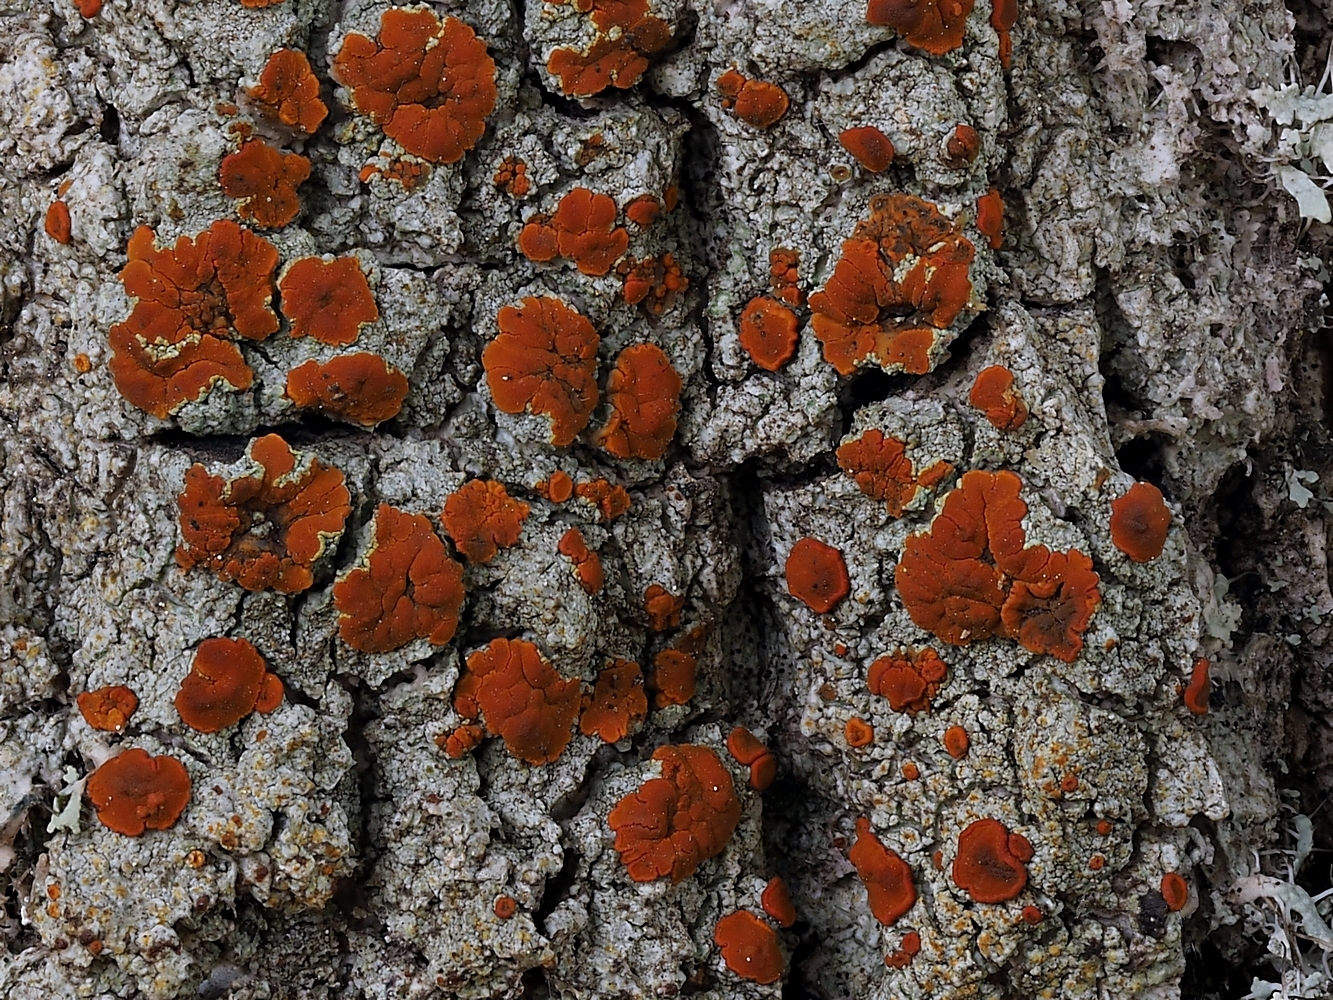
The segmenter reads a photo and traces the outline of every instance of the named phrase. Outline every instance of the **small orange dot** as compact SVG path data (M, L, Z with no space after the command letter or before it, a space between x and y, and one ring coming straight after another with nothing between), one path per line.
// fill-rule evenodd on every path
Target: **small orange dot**
M933 867L937 870L942 871L944 866L943 861L943 851L937 850L932 857L932 861Z
M1095 870L1099 870L1103 868L1105 864L1105 859L1103 855L1095 854L1089 861L1089 868Z
M846 741L850 747L858 748L870 745L874 739L874 728L860 718L854 717L849 719L845 725L845 735Z
M89 952L94 955L100 954L103 949L103 942L99 939L95 939L86 946Z
M196 849L190 851L185 858L186 864L191 868L196 870L202 868L206 862L206 855L201 851Z
M1024 907L1021 914L1022 919L1026 924L1035 925L1041 923L1044 918L1041 909L1034 905L1029 904Z
M72 363L75 370L80 374L87 374L91 369L92 365L89 356L85 353L79 353L74 358Z
M970 746L970 740L966 731L963 727L955 725L948 728L943 737L943 744L950 756L956 759L960 759L968 753Z
M508 920L515 916L517 909L517 902L513 897L506 895L501 895L495 900L494 907L495 914L501 919Z
M825 683L818 689L818 693L821 699L825 701L833 701L837 695L836 690L833 685L829 683Z
M1067 793L1071 793L1077 790L1079 786L1079 779L1075 774L1069 773L1063 777L1060 784L1061 790Z
M1096 831L1099 835L1106 836L1110 834L1113 829L1113 825L1111 821L1107 819L1100 819L1096 825Z
M920 776L920 772L918 766L913 762L908 761L902 765L901 772L904 778L909 781L916 781Z
M839 643L835 643L834 648L835 655L841 657L845 657L849 651L847 646L840 642Z
M62 893L59 884L52 884L48 885L46 890L48 897L52 900L58 900L61 896Z

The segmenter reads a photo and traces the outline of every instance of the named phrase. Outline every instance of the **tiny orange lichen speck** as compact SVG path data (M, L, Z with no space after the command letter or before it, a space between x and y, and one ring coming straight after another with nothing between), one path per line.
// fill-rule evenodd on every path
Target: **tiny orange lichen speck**
M502 895L496 898L493 908L496 916L503 920L508 920L513 918L516 914L518 909L516 900L512 897L507 895Z
M628 511L631 505L631 498L627 490L619 484L612 484L601 478L577 484L574 489L575 495L596 507L600 520L611 521Z
M803 537L794 544L786 560L785 571L789 593L820 615L828 612L850 594L850 581L842 553L836 548L813 538Z
M629 220L642 229L650 227L657 219L662 207L657 197L651 194L643 194L630 201L625 207L625 215Z
M665 253L659 258L651 256L635 262L632 257L625 258L617 267L617 272L623 276L622 296L628 304L639 305L652 316L660 316L673 307L679 294L689 288L689 280L684 274L679 264L671 253Z
M562 470L555 470L545 482L545 486L538 484L538 491L555 503L563 503L569 500L574 494L574 484L570 475Z
M1111 501L1110 533L1114 545L1134 562L1143 563L1157 558L1163 552L1173 514L1165 504L1161 491L1152 483L1136 482L1123 496Z
M785 305L765 296L757 296L750 301L742 312L739 321L739 342L756 365L768 371L778 371L794 356L798 342L798 319L795 313Z
M138 705L138 699L134 691L124 685L112 685L79 694L76 700L81 715L92 728L103 731L122 732Z
M685 600L684 596L673 595L665 588L659 584L651 584L646 588L643 598L643 607L648 619L650 629L655 632L660 632L679 624L680 616Z
M571 560L574 565L575 574L583 590L589 594L599 593L604 586L605 578L600 558L596 552L588 548L582 532L577 528L570 527L562 536L556 548L559 554Z
M291 323L291 337L310 336L323 343L335 346L346 346L356 341L362 327L378 321L379 313L367 279L356 256L345 256L326 261L318 257L297 258L285 268L278 282L282 313Z
M968 754L970 746L970 739L965 729L961 726L956 725L947 728L943 736L943 744L950 756L956 759L960 759Z
M764 911L784 929L789 928L796 922L797 914L785 881L779 876L774 876L767 884L761 894L761 905Z
M527 163L516 156L508 156L501 162L492 179L492 183L507 194L517 199L525 197L531 191L531 183L527 173Z
M1189 896L1188 885L1183 877L1175 872L1168 872L1162 878L1159 891L1170 911L1179 911L1187 904Z
M764 985L775 983L781 978L785 963L776 933L765 923L749 911L741 910L723 916L715 926L714 941L719 947L727 968L741 978Z
M872 726L858 717L853 717L847 720L844 729L844 735L847 743L850 747L859 748L870 745L874 740L874 730Z
M582 699L578 680L565 678L556 672L534 644L525 640L498 638L469 655L454 691L454 707L464 719L481 718L488 732L500 736L513 756L532 765L551 763L559 757L571 739L571 729Z
M50 238L63 245L68 245L71 241L71 219L68 204L62 199L57 199L49 206L44 219L44 230Z
M676 418L679 412L682 381L665 352L653 343L634 344L621 351L608 381L607 394L613 411L608 423L594 436L597 445L616 457L655 460L663 456L676 430Z
M868 819L861 817L856 820L857 838L849 854L849 858L866 887L872 913L881 924L889 927L910 910L917 898L910 867L898 854L883 844L871 830Z
M144 750L136 748L127 750L103 763L89 776L86 787L88 796L96 809L99 821L109 829L127 836L139 836L147 829L161 830L169 828L177 821L190 799L191 784L187 771L180 761L170 756L151 756Z
M1209 711L1210 690L1211 686L1209 673L1210 663L1207 658L1198 658L1193 665L1191 677L1184 690L1183 697L1184 704L1193 715L1206 715Z
M248 91L249 97L266 117L309 135L313 134L327 115L327 108L319 96L319 81L315 76L305 53L300 50L283 48L276 51L269 57L262 71L258 85Z
M323 364L311 359L288 372L285 394L300 409L315 409L329 416L370 428L397 415L409 390L409 384L405 374L376 354L360 352L336 357Z
M879 173L887 170L892 163L895 155L895 150L891 141L881 130L874 126L862 126L843 130L839 136L839 141L843 148L853 156L864 169L873 173Z
M240 216L263 228L281 228L293 221L301 208L296 188L310 177L310 162L306 157L293 153L284 153L261 139L246 139L238 151L223 158L220 167L219 178L223 191L237 202L237 210Z
M695 694L697 663L695 655L680 649L669 648L657 652L653 659L653 670L650 680L650 686L653 692L655 707L660 708L687 703Z
M773 248L769 254L769 277L771 290L776 298L790 306L798 307L804 304L804 295L800 287L798 269L799 255L796 250L785 248Z
M637 662L617 659L599 672L591 698L587 702L580 717L579 728L584 735L597 736L605 743L615 743L626 738L634 727L647 717L647 700L643 686L643 675Z
M970 391L969 402L975 408L984 412L987 419L997 430L1004 431L1016 430L1024 424L1029 414L1026 404L1014 389L1014 377L1008 368L1000 365L992 365L979 372Z
M975 160L980 150L980 135L972 126L959 122L945 143L945 164L953 169L962 169Z
M267 670L267 664L251 642L244 638L207 638L198 646L189 672L182 681L174 703L180 717L190 727L200 732L211 733L230 727L255 710L267 688L269 695L265 702L272 702L273 684L277 684L278 697L270 711L281 702L281 681Z
M524 521L529 513L529 505L510 497L502 482L473 479L446 498L442 515L444 527L460 553L471 563L485 563L494 558L499 548L513 546L518 542Z
M991 249L996 250L1003 246L1003 221L1005 206L1002 198L997 189L991 188L986 194L978 198L976 205L976 224L978 229L988 240Z

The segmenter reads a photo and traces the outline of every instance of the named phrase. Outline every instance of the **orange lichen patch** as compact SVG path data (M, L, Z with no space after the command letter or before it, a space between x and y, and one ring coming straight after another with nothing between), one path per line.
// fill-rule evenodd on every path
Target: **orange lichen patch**
M547 262L562 257L572 260L581 273L593 276L605 276L628 248L629 234L623 227L616 226L617 208L613 198L582 187L575 187L563 196L554 214L549 217L538 215L532 217L520 233L517 246L528 259L539 262Z
M859 748L870 745L874 739L874 730L872 726L859 717L851 717L846 723L844 729L844 735L847 743L850 747Z
M932 488L953 472L953 466L946 462L936 462L918 475L906 453L906 443L896 438L886 436L878 428L871 428L858 437L840 445L836 452L839 467L855 481L862 493L874 499L884 501L891 517L901 517L905 507L913 501L921 490Z
M947 676L947 668L944 662L932 648L909 654L902 649L890 656L881 657L872 663L868 677L868 686L871 693L887 698L893 711L914 714L927 711Z
M426 516L408 513L382 503L375 513L373 543L363 563L342 576L333 587L333 601L339 613L339 631L344 642L352 648L369 654L393 651L420 637L435 645L447 644L454 636L465 595L462 566L452 558Z
M1026 885L1027 875L1025 864L1032 856L1031 845L1019 835L1009 833L1002 823L994 819L982 819L972 823L961 833L952 872L953 881L979 903L998 903L1014 899Z
M613 411L606 425L595 436L595 444L616 457L655 460L663 457L676 429L676 418L681 409L679 398L683 383L666 353L654 343L640 343L621 350L608 380L607 395Z
M987 419L999 431L1015 430L1023 425L1029 414L1027 405L1014 389L1014 376L1005 366L992 365L979 372L969 394L969 402L975 408L984 412Z
M778 371L794 356L798 342L798 318L792 310L767 296L757 296L750 301L741 314L739 324L739 342L756 365L768 371Z
M765 791L776 778L777 768L776 758L771 754L766 754L750 765L748 782L753 789L760 792Z
M562 470L556 470L548 479L535 485L536 490L554 503L563 503L569 500L574 494L574 484L572 478Z
M1188 885L1182 876L1175 872L1168 872L1162 878L1159 891L1170 911L1179 911L1187 904L1189 896Z
M785 963L775 930L749 911L740 910L723 916L715 925L714 940L720 949L725 963L732 972L744 979L765 985L777 982L783 974Z
M970 125L959 123L945 143L945 164L953 169L962 169L975 160L980 150L980 137L976 130Z
M771 289L775 297L790 306L799 307L804 303L804 296L799 285L798 263L799 255L796 250L781 248L773 248L769 255L769 273Z
M886 956L885 961L889 967L897 969L905 968L910 965L912 960L921 951L921 940L919 932L913 931L904 935L901 941L899 950Z
M261 684L260 692L255 704L255 711L264 714L268 714L276 710L282 702L285 692L285 688L280 678L276 674L266 673ZM257 735L257 740L262 740L266 732L262 730Z
M643 194L630 201L625 207L625 215L629 220L642 229L649 228L656 220L662 209L661 203L653 194Z
M842 553L836 548L811 537L803 537L794 544L786 560L785 571L789 593L819 614L826 614L850 593L850 581Z
M1023 481L1012 472L966 472L927 532L908 537L895 574L895 584L912 620L948 643L965 644L1003 633L1017 640L1030 652L1049 653L1071 663L1082 649L1082 636L1100 599L1097 576L1088 557L1077 550L1053 552L1044 546L1025 547L1022 520L1028 508L1020 496Z
M454 164L476 145L485 131L485 119L494 109L497 97L494 62L471 27L454 17L446 17L442 23L429 7L388 8L382 15L377 40L355 32L348 34L331 65L335 79L349 89L355 110L367 115L406 151L432 163Z
M82 352L75 355L72 361L72 366L79 375L86 374L92 369L92 364L91 360L87 354Z
M1061 791L1068 794L1076 791L1079 787L1079 781L1078 776L1072 773L1068 773L1062 777L1060 784Z
M631 507L631 498L623 486L599 478L578 484L574 489L575 495L597 507L600 518L604 521L611 521L625 513Z
M527 297L520 307L501 307L497 317L499 335L483 349L482 360L492 398L499 409L511 415L524 412L546 414L551 422L550 443L567 447L586 426L599 398L596 377L599 337L588 320L559 299L551 297Z
M285 393L300 409L316 409L327 415L369 428L398 415L410 386L405 374L376 354L360 352L336 357L323 364L311 359L288 372Z
M281 437L271 434L252 441L246 453L258 468L231 481L209 474L203 465L193 465L186 474L184 491L178 497L183 544L176 551L176 562L185 571L199 564L208 567L224 581L236 582L248 590L274 589L284 594L306 590L313 582L312 565L340 538L352 505L342 472L311 459L297 469L297 457Z
M962 726L955 725L948 728L943 735L942 741L947 753L955 759L960 759L968 754L970 747L970 739L968 734Z
M797 914L785 881L779 876L775 876L767 884L761 894L761 905L765 913L785 929L793 926L797 918Z
M1042 910L1038 907L1032 904L1025 905L1021 912L1021 918L1024 923L1034 926L1041 923L1045 918Z
M777 122L788 111L790 104L789 98L782 86L766 81L748 79L734 68L720 75L715 85L723 96L722 107L731 112L738 118L756 128L768 128Z
M1210 676L1210 661L1205 658L1197 658L1193 665L1190 680L1183 691L1183 701L1188 710L1195 715L1208 715L1211 689Z
M182 681L174 702L182 721L199 732L213 733L233 725L256 709L268 677L267 664L252 643L242 638L210 638L201 642L195 653L189 672ZM275 678L279 685L277 701L272 703L270 711L281 702L281 681Z
M884 846L871 830L869 820L861 816L856 822L857 838L849 854L849 858L866 887L872 913L881 924L889 927L910 910L917 898L910 867L896 852Z
M326 261L318 257L304 257L291 262L284 270L278 282L281 298L281 311L291 324L291 337L310 336L323 343L335 346L347 346L356 340L363 326L378 321L379 313L367 279L356 256L345 256Z
M493 908L496 916L503 920L508 920L513 918L517 912L517 902L513 897L506 895L502 895L496 898Z
M861 126L843 130L839 136L839 141L843 148L854 157L863 168L873 173L883 172L892 164L895 154L895 150L891 141L881 130L873 126Z
M663 50L672 38L670 26L660 18L648 14L649 0L575 0L575 8L582 12L589 13L597 32L591 45L585 50L563 47L554 50L547 61L547 71L560 79L561 88L566 95L583 97L595 95L610 87L626 89L636 84L649 65L649 57Z
M879 195L870 201L871 217L857 225L824 289L810 297L813 330L823 345L825 359L844 375L867 363L876 363L886 370L902 370L921 375L931 369L930 355L937 331L951 326L973 294L968 270L976 251L960 231L960 226L947 220L934 205L910 195Z
M920 777L920 771L918 766L913 762L908 761L903 764L901 770L902 776L909 781L917 781Z
M571 739L571 728L580 708L581 694L579 680L564 678L556 672L534 644L528 641L498 638L468 656L465 668L454 690L454 707L465 720L481 717L488 733L502 737L511 755L532 765L551 763L559 757Z
M597 736L607 743L615 743L626 738L632 729L647 717L647 700L643 685L643 676L638 663L618 659L599 672L593 692L582 711L578 729L585 735Z
M586 593L595 594L601 591L605 581L603 569L598 554L588 548L582 532L576 528L569 528L558 543L557 552L573 562L576 577Z
M628 304L641 306L652 316L661 316L674 305L678 295L689 287L689 282L672 254L666 252L661 258L649 257L636 262L631 258L625 258L616 269L623 277L622 296Z
M999 54L1002 66L1006 70L1012 66L1012 42L1010 34L1017 21L1018 15L1018 7L1017 0L993 0L990 24L997 33Z
M866 19L869 24L893 28L912 45L934 55L944 54L962 45L966 19L973 9L973 0L868 0Z
M651 584L646 588L643 598L643 608L648 618L649 628L656 633L678 625L685 600L684 595L678 596L672 594L659 584Z
M692 875L703 861L720 854L737 826L741 811L730 773L714 751L706 747L684 744L659 746L651 758L661 763L661 777L649 779L639 789L624 796L610 812L607 823L615 835L614 845L632 880L642 883L669 876L676 883Z
M510 547L518 542L530 505L510 497L502 482L473 479L447 497L443 508L442 519L446 531L453 540L458 551L473 564L489 562L501 547Z
M1149 482L1136 482L1123 496L1111 501L1110 532L1113 543L1133 561L1141 563L1150 561L1160 555L1164 548L1172 516L1159 489Z
M77 705L83 718L92 728L103 731L122 732L138 705L138 698L132 689L122 685L111 685L77 695Z
M49 206L44 219L44 230L49 237L63 245L68 245L71 241L71 218L67 203L63 200L57 199Z
M527 164L521 159L515 156L508 156L501 163L492 179L492 184L512 197L520 199L526 196L531 190L531 182L527 175Z
M240 149L222 159L219 178L223 191L237 202L237 214L263 228L280 228L289 224L301 210L296 188L310 176L310 164L308 159L296 153L284 153L260 139L248 139L242 143Z
M137 748L128 750L104 762L88 777L87 794L97 811L99 822L115 832L130 836L139 836L147 829L167 829L175 823L190 800L191 784L187 771L180 761L170 756L151 756L145 751Z
M747 729L743 727L736 727L729 734L726 741L727 751L739 763L748 767L770 752L765 745Z
M417 158L408 156L388 156L381 153L373 160L364 165L359 174L359 181L366 183L376 177L399 184L405 191L415 190L429 177L430 165Z
M988 239L991 250L999 249L1003 244L1003 222L1005 206L1002 198L997 189L992 188L977 200L976 209L976 224L979 231Z
M1111 821L1106 819L1102 819L1097 822L1095 829L1098 835L1105 836L1109 835L1113 829L1113 825Z
M195 237L181 237L171 249L158 250L152 228L139 227L127 243L128 262L120 275L126 294L137 300L127 321L110 327L110 344L115 353L109 366L119 391L131 404L164 418L186 403L200 398L220 381L239 391L249 388L254 377L235 346L223 339L237 336L259 340L278 330L278 318L270 307L277 250L262 238L228 220L220 220Z
M103 5L103 0L75 0L75 5L81 15L86 19L90 19L96 16L101 12Z
M451 759L457 759L469 752L481 743L485 732L482 726L467 724L458 727L446 736L437 737L436 742Z
M660 651L654 655L652 672L649 685L654 695L654 707L661 708L686 703L695 695L697 663L695 655L680 649L669 648Z
M308 135L314 133L327 115L327 108L319 96L319 83L304 52L296 49L279 49L270 56L262 70L258 86L247 91L249 96L263 116Z
M1105 865L1105 857L1100 854L1096 854L1089 859L1088 866L1091 870L1098 871L1102 869Z

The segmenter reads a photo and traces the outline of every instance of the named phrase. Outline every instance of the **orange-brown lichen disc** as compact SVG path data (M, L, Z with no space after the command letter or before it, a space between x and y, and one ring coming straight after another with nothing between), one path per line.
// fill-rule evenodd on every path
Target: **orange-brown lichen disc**
M584 708L579 723L579 730L585 735L596 736L606 743L615 743L626 738L632 729L647 717L647 700L643 685L643 676L638 663L619 659L599 672L591 699Z
M946 165L954 169L962 169L975 160L980 150L980 136L973 127L964 123L959 123L945 143L946 157Z
M1175 872L1167 872L1162 878L1159 891L1170 911L1179 911L1187 904L1189 896L1188 885L1183 877Z
M442 514L443 525L459 551L470 563L486 563L495 557L499 548L513 546L519 541L523 523L529 514L529 504L511 497L501 482L473 479L446 498Z
M739 977L763 985L775 983L782 977L785 963L777 936L773 929L749 911L740 910L723 916L715 926L714 939L728 968Z
M874 730L872 726L859 717L853 717L847 720L844 729L844 735L847 743L850 747L859 748L870 745L874 740Z
M562 256L575 262L579 272L593 276L604 276L625 253L629 242L628 231L615 225L618 212L614 198L582 187L575 187L563 196L553 216L549 218L538 216L523 227L518 240L519 250L532 261L546 262Z
M578 528L569 528L561 538L556 548L560 554L573 562L576 576L583 590L589 594L599 593L604 586L605 577L600 558L596 552L589 549L582 533Z
M1107 819L1101 819L1096 824L1095 829L1098 835L1105 836L1109 835L1113 829L1113 825L1111 821Z
M869 24L890 27L906 38L910 44L933 55L941 55L962 45L966 20L973 8L973 0L868 0L866 19Z
M1080 783L1076 774L1068 773L1063 776L1060 783L1060 790L1066 793L1072 793L1078 789Z
M772 785L777 773L777 759L770 753L765 753L749 765L748 783L754 790L762 792Z
M409 390L409 384L405 374L378 355L365 352L336 356L323 364L311 359L288 372L285 394L299 409L310 409L371 429L399 413Z
M309 135L313 134L327 115L327 108L319 96L319 81L315 76L305 53L300 50L283 48L276 51L269 57L261 73L259 84L248 91L249 97L266 117Z
M595 436L596 444L617 458L661 459L675 433L683 383L666 353L654 343L640 343L621 350L608 381L607 396L613 411L608 422Z
M735 99L732 111L737 118L754 127L763 129L771 127L786 114L790 104L788 95L781 86L767 81L753 80L746 80Z
M458 727L445 737L437 737L437 745L442 745L447 755L452 759L456 759L462 756L480 744L486 732L482 726L474 725L463 725Z
M1010 34L1018 19L1018 7L1017 0L993 0L990 22L998 37L998 50L1002 68L1008 70L1012 61L1012 42Z
M344 256L328 261L318 257L298 258L286 267L278 283L281 296L281 311L291 324L290 334L294 337L310 336L323 343L335 346L347 346L357 339L363 326L376 322L379 317L377 305L359 261L355 256Z
M218 179L225 194L237 201L237 210L240 216L263 228L281 228L292 222L301 208L296 188L310 177L310 160L298 154L282 152L261 139L246 139L238 151L222 158Z
M774 876L767 884L761 894L761 905L764 911L784 929L792 927L796 921L797 914L785 881L779 876Z
M799 339L797 315L790 309L769 297L757 296L750 301L741 314L739 322L739 342L756 365L768 371L778 371L794 356Z
M839 467L855 481L861 492L870 497L885 502L891 517L901 517L906 506L914 500L922 488L929 488L953 471L948 463L937 463L918 476L906 454L906 442L884 434L877 428L869 428L859 437L844 441L835 452Z
M769 752L764 744L747 729L743 727L735 727L727 737L726 744L729 754L739 763L748 767Z
M96 16L101 12L103 5L103 0L75 0L75 5L81 15L86 19L90 19Z
M791 550L785 564L785 571L789 593L820 614L826 614L850 593L850 581L842 553L836 548L813 538L806 537L797 541Z
M339 613L339 629L342 640L353 649L369 653L383 653L398 649L415 639L424 637L433 645L444 645L454 637L465 596L462 566L451 557L427 517L405 512L381 503L374 516L374 542L363 563L342 576L333 587L333 602Z
M630 201L625 208L625 215L633 223L643 229L650 227L656 220L661 210L661 204L655 195L643 194Z
M843 148L854 157L863 168L873 173L879 173L887 170L892 163L895 155L895 150L891 141L881 130L874 126L861 126L843 130L839 136L839 141Z
M969 393L969 402L975 408L984 412L988 421L999 431L1016 430L1024 424L1029 414L1027 405L1014 389L1014 376L1007 367L993 364L979 372Z
M960 835L952 873L953 881L977 902L997 904L1019 896L1027 881L1027 872L1022 855L1031 856L1031 848L1023 838L1020 843L1015 841L1001 822L993 819L982 819L972 823Z
M503 920L507 920L511 919L516 915L518 907L517 902L513 897L506 895L502 895L496 898L493 908L496 916Z
M79 694L76 700L81 715L92 728L103 731L122 732L138 705L138 699L134 691L124 685L112 685Z
M1026 923L1030 925L1036 925L1041 923L1044 919L1044 914L1040 908L1032 904L1025 905L1021 912L1021 919Z
M643 607L648 619L649 628L655 632L660 632L679 624L681 612L683 608L685 599L683 595L675 596L659 584L652 584L644 590Z
M849 854L849 858L866 887L872 913L881 924L889 927L910 910L917 899L910 867L898 854L884 845L871 830L869 822L864 816L856 820L857 838Z
M636 84L648 67L650 57L665 48L672 38L670 24L648 13L648 0L616 0L593 4L575 3L578 9L586 11L591 8L591 19L598 30L592 43L585 51L564 46L553 50L547 61L547 71L559 79L561 89L566 95L584 97L600 93L609 87L626 89Z
M991 188L986 194L978 198L976 205L976 224L978 229L988 240L990 246L993 250L1001 248L1003 244L1003 232L1004 202L997 189Z
M1001 610L1002 621L1008 634L1032 653L1048 653L1066 662L1074 662L1083 646L1082 636L1100 599L1098 574L1093 571L1091 558L1072 548L1067 552L1046 552L1038 570L1027 570L1027 579L1015 579Z
M576 496L587 501L596 507L601 520L610 521L620 516L630 509L631 498L627 490L619 484L612 484L600 478L577 484L574 490Z
M1123 496L1111 501L1110 532L1113 543L1132 560L1139 563L1148 562L1158 557L1164 548L1172 518L1159 489L1149 482L1136 482Z
M947 667L933 649L926 649L910 655L901 650L890 656L881 657L872 663L868 674L867 685L871 693L887 698L893 711L915 714L929 710L931 701L937 694L947 676Z
M255 711L265 715L274 711L281 705L285 692L284 684L276 674L266 673L263 679L258 697L255 704ZM263 738L262 730L258 737Z
M917 781L920 777L920 771L918 766L913 762L909 761L902 764L901 772L904 778L909 781Z
M1091 870L1098 871L1102 869L1105 865L1105 859L1104 855L1096 854L1089 859L1088 866Z
M574 495L574 484L572 478L562 470L557 470L552 473L547 482L546 495L552 502L563 503L567 501Z
M1211 686L1209 673L1210 667L1209 659L1204 658L1198 658L1193 665L1191 677L1184 690L1183 697L1184 704L1193 715L1206 715L1209 711L1209 706Z
M567 447L586 426L599 399L596 378L599 337L588 320L558 298L548 297L523 299L521 307L505 306L498 311L497 323L500 334L483 349L482 360L492 398L501 411L513 414L528 412L548 415L551 423L550 443Z
M44 221L44 230L49 237L61 244L66 245L71 242L71 219L67 202L59 199L52 202L46 213Z
M147 829L167 829L177 821L190 799L191 785L188 773L180 761L170 756L151 756L144 750L136 748L127 750L103 763L88 777L87 794L97 811L99 822L115 832L130 836L139 836Z
M943 743L946 750L951 757L959 759L967 755L970 747L970 739L966 731L962 726L955 725L948 728L943 735Z
M660 651L654 655L651 685L654 695L654 705L658 708L685 704L695 695L697 663L694 655L678 649L669 648Z
M720 75L715 82L716 89L725 97L734 101L739 95L746 81L746 77L733 67Z
M577 679L566 679L556 672L534 644L528 641L499 638L469 655L454 692L455 709L466 719L481 717L488 732L503 738L507 750L515 757L533 765L555 762L569 743L581 698L580 685Z
M245 639L219 637L203 640L197 649L189 672L182 681L175 699L175 706L182 720L190 727L200 732L211 733L232 726L254 710L262 692L268 665L252 643Z

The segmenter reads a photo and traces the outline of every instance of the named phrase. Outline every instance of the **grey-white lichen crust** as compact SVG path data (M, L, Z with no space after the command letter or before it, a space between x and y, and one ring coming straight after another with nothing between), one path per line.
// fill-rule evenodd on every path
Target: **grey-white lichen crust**
M974 5L959 46L935 57L867 18L865 0L450 0L430 8L475 30L495 64L496 103L479 141L455 162L426 164L392 138L330 71L350 32L376 36L385 2L108 0L86 17L72 0L21 0L0 10L0 919L0 997L470 998L813 997L1179 997L1188 939L1222 926L1259 927L1277 792L1271 775L1252 765L1237 704L1192 715L1180 695L1200 657L1239 684L1256 668L1230 650L1227 604L1191 513L1273 420L1286 356L1320 290L1293 250L1297 216L1286 194L1204 166L1199 148L1218 138L1257 177L1272 143L1271 95L1285 85L1292 20L1278 1L1021 5L1006 69L989 2ZM287 391L287 372L344 350L286 333L237 347L255 378L243 388L221 381L157 418L124 399L111 372L109 331L136 307L120 277L134 230L150 226L161 248L241 215L218 181L221 164L256 129L310 160L297 217L265 233L282 268L300 257L354 257L379 308L354 349L380 355L407 379L400 412L373 430L300 411ZM974 468L1021 477L1026 545L1090 556L1100 595L1075 658L1038 654L1003 636L951 646L917 624L894 583L898 560ZM369 559L379 504L440 521L444 499L475 477L498 481L529 506L518 542L467 571L458 635L442 647L420 637L386 653L353 650L340 635L332 584ZM971 249L966 300L932 335L927 362L837 374L810 307L884 194L923 198ZM269 431L345 477L351 514L301 594L252 591L180 560L180 495L192 464L231 478L256 468L246 444ZM590 689L609 662L639 662L697 639L694 697L654 704L640 727L615 743L578 730L554 763L526 764L494 737L457 756L443 749L466 718L454 698L468 655L499 635L531 640L557 673ZM733 778L740 817L725 847L682 881L631 879L607 814L663 769L653 750L675 742L710 748ZM503 408L482 364L505 309L542 296L562 299L593 324L601 403L571 447L554 447L548 415ZM286 686L281 707L210 734L184 726L174 700L200 641L221 635L249 639ZM659 347L682 382L675 435L663 456L619 458L595 442L620 352L639 343ZM89 773L129 747L182 760L194 792L176 824L135 838L112 831L83 797ZM609 39L590 12L640 6L672 36L648 54L635 85L567 95L552 54ZM525 225L542 226L578 188L614 199L628 250L601 274L518 250ZM741 977L713 941L719 918L760 904L774 875L789 885L799 922L777 932L784 972L771 984ZM961 832L991 818L1032 844L1024 890L1001 903L978 902L952 875ZM251 92L274 51L304 50L332 114L311 137L273 129L252 112ZM1111 506L1145 470L1120 460L1141 441L1156 446L1172 523L1161 555L1136 563L1111 540ZM893 513L839 466L836 449L873 431L901 442L913 471L949 470ZM743 341L741 312L770 287L775 250L795 259L797 340L784 364L760 367ZM881 924L847 855L860 819L910 866L916 899L903 917ZM927 711L896 712L867 686L876 659L930 646L949 668ZM826 613L793 596L785 562L804 537L838 548L850 593ZM1030 414L1020 427L996 429L968 394L988 366L1007 367ZM738 117L718 82L730 71L781 86L790 106L763 129ZM109 684L133 688L140 705L122 734L92 729L73 699ZM726 748L734 726L757 733L778 761L778 782L762 793ZM671 256L686 285L642 306L625 300L627 273ZM619 516L550 492L553 476L624 485L631 505ZM839 137L864 125L881 129L897 154L888 171L865 170ZM590 593L559 546L573 527L600 560L606 583ZM978 198L1001 193L1005 227L997 246L978 228ZM660 204L656 222L629 223L623 209L646 194ZM654 587L680 600L668 625L644 606ZM54 200L69 206L70 240L53 238L46 215ZM1164 874L1184 875L1189 900L1168 908L1161 890ZM971 159L947 151L958 124L979 136ZM955 727L971 739L965 756L945 748ZM528 188L501 182L520 160ZM891 963L912 932L921 951Z

